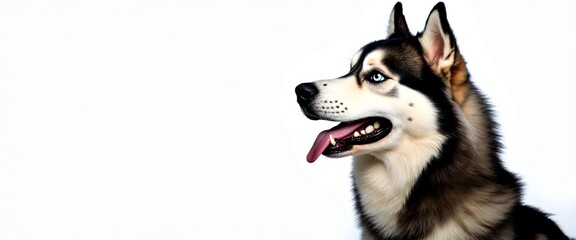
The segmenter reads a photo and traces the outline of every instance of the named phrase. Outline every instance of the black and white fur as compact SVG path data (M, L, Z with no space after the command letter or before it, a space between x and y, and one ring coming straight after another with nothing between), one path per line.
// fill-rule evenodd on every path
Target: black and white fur
M299 104L306 116L314 120L320 119L341 122L346 126L359 121L367 121L366 129L374 129L375 122L389 121L389 132L365 133L356 138L349 136L333 140L323 153L329 157L341 157L353 155L353 171L352 176L358 217L363 239L568 239L553 221L538 209L524 205L522 201L522 185L518 177L504 168L499 157L501 145L490 105L485 97L472 82L448 21L444 4L440 2L430 12L424 30L414 36L409 30L399 2L395 5L389 20L388 38L365 45L353 58L350 71L340 78L300 84L296 89Z

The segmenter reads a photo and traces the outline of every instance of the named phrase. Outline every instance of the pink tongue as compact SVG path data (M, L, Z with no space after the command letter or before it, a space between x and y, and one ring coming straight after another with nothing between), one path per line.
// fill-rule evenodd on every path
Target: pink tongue
M342 127L337 127L327 130L323 131L319 133L316 139L307 156L307 161L312 164L322 153L330 144L330 135L336 139L340 139L347 136L352 134L356 130L367 121L363 121L354 124Z

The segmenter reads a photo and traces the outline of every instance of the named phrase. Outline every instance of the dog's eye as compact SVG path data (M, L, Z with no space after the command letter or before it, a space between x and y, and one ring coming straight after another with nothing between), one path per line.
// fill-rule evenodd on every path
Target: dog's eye
M384 81L388 79L388 77L387 77L381 73L377 71L372 71L374 72L371 72L369 76L370 76L370 81L375 82L380 82Z

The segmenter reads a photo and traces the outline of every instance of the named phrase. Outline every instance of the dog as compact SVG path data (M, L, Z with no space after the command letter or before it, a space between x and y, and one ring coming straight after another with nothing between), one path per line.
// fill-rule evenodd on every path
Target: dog
M390 14L387 38L364 45L352 59L348 73L339 78L299 84L295 89L298 104L306 117L312 120L324 120L340 122L337 126L319 133L307 156L307 161L312 163L321 155L333 158L353 156L352 175L354 198L362 239L491 239L569 239L545 212L522 203L522 183L516 175L505 169L500 158L501 144L492 108L487 98L471 80L465 61L460 52L448 20L444 3L438 2L430 12L423 30L414 35L410 32L401 5L398 1Z

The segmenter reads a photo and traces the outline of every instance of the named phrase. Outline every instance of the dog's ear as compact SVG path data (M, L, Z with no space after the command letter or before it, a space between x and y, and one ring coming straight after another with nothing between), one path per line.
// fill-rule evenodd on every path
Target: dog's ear
M457 49L456 45L456 41L447 19L445 5L439 1L431 11L427 19L424 30L418 34L418 37L423 49L425 58L431 68L439 73L443 73L454 64Z
M389 23L388 28L388 38L397 36L398 37L408 37L412 36L410 32L405 18L403 14L403 10L401 2L397 2L394 7L390 15Z
M426 22L425 29L421 32L416 34L423 49L424 56L428 64L438 75L442 76L445 83L450 89L452 94L453 100L460 105L464 103L470 87L468 79L469 77L465 62L457 47L456 40L447 20L446 10L443 3L439 2L431 11Z

